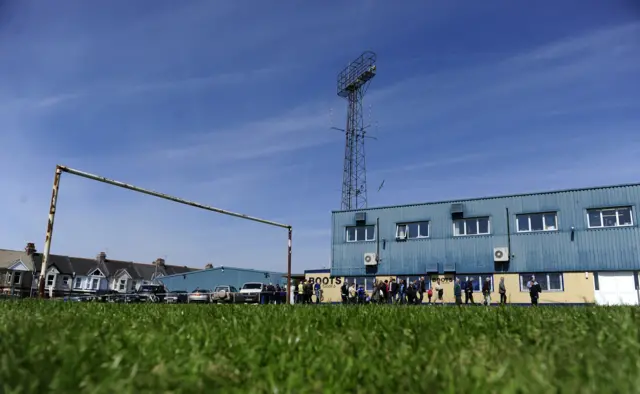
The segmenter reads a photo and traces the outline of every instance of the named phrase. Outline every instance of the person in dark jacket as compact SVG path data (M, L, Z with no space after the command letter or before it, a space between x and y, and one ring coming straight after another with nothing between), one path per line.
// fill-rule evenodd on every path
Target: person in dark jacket
M341 285L341 293L342 303L347 305L348 301L349 288L349 284L348 280L346 280L343 283L342 287Z
M489 306L491 305L491 278L487 277L485 281L483 282L482 287L482 291L484 299L484 305Z
M393 278L390 281L390 290L391 288L389 302L394 304L397 300L397 296L399 291L399 285L397 281L397 279Z
M426 282L424 277L421 277L419 281L418 298L418 303L423 304L424 294L427 290Z
M313 288L313 282L310 278L304 287L305 301L306 304L311 304L312 302Z
M527 286L529 290L531 301L532 306L537 306L538 304L539 295L542 291L540 284L536 281L535 276L531 276L531 280L527 283Z
M405 292L406 294L407 303L410 304L415 304L416 302L416 286L414 281L414 283L408 282L407 285Z
M266 304L270 304L275 302L275 286L271 283L269 283L266 287L265 302Z
M401 304L405 304L406 302L406 298L407 284L405 279L400 280L398 295L399 293L399 303Z
M454 293L455 301L456 305L461 306L462 302L462 290L459 277L458 279L457 277L454 286Z
M471 304L475 304L473 297L473 279L471 278L467 278L464 291L465 293L465 304L469 303L470 300Z
M507 301L506 291L506 287L504 281L504 277L502 277L501 276L499 285L500 303L501 305L505 305Z

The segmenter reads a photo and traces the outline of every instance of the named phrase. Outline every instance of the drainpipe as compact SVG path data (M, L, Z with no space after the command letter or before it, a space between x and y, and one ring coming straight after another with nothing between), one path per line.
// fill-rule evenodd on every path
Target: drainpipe
M507 230L507 240L508 256L509 260L508 261L510 262L512 254L511 247L510 226L510 219L509 210L510 209L506 208ZM503 273L505 272L504 268L504 264L503 263L501 267Z
M380 259L380 233L379 228L380 230L379 222L379 218L377 218L376 221L376 246L376 261L379 265Z

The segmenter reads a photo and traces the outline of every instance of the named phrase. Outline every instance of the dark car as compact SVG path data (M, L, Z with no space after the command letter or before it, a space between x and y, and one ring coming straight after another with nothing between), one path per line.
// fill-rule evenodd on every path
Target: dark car
M151 285L143 285L139 287L135 295L137 296L139 302L150 302L154 303L163 302L166 295L166 291L163 285L157 285L153 284Z
M175 290L177 291L172 291L167 294L165 298L165 302L168 303L186 303L188 300L188 292L183 290Z

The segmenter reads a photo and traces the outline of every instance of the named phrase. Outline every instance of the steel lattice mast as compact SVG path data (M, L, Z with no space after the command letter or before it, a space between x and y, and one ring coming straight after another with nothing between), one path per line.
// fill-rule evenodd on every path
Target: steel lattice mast
M348 104L346 129L344 130L346 135L343 177L341 210L347 210L367 208L366 162L365 151L365 138L366 132L363 117L363 99L370 82L376 74L376 54L367 50L347 66L338 76L337 87L339 96L347 98Z

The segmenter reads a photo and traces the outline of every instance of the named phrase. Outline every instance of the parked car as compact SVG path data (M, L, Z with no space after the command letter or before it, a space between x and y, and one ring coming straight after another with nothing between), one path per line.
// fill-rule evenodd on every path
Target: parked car
M216 287L213 292L211 296L211 302L216 303L235 303L237 300L238 290L234 286L222 285Z
M124 295L115 290L109 290L96 295L97 300L101 302L118 303L124 302Z
M242 297L242 302L249 303L260 303L261 294L264 290L264 284L257 282L246 282L243 286L239 293L240 297Z
M141 285L138 289L135 294L140 302L150 302L154 303L163 302L166 295L166 291L163 285L150 284L152 285Z
M208 303L210 302L210 298L212 291L209 289L204 289L196 288L192 293L188 295L188 302L191 303Z
M173 291L169 292L165 298L166 303L184 303L188 302L188 292L183 290L175 290L177 291Z

